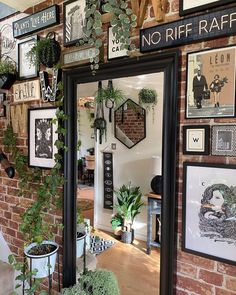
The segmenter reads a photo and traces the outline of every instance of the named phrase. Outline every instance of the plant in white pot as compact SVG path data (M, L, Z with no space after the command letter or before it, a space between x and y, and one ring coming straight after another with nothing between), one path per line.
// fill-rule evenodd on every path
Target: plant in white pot
M89 219L85 219L83 216L80 208L78 208L77 211L77 238L76 249L77 257L80 257L84 254L85 250L90 248L90 221Z
M135 218L140 212L140 210L143 204L142 200L141 202L142 194L140 189L141 188L136 186L132 186L130 182L129 185L124 185L118 189L115 193L117 198L117 203L115 206L117 213L121 216L123 220L122 225L122 231L121 240L126 243L132 243L134 238L134 234L133 223Z

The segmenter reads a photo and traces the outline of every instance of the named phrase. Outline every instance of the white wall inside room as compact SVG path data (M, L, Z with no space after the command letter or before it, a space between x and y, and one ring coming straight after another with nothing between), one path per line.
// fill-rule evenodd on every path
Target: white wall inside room
M138 92L143 88L155 89L158 94L158 102L154 109L154 122L153 119L152 109L146 115L146 138L130 149L117 140L114 135L114 114L112 119L112 123L108 123L108 110L104 108L105 114L105 118L107 122L107 142L104 135L102 144L95 142L95 158L96 162L95 175L95 215L94 222L96 227L105 230L111 230L110 222L112 211L103 208L103 168L102 161L103 157L102 150L111 151L111 143L116 143L116 150L113 151L113 170L114 188L119 188L121 185L131 183L136 186L140 186L143 195L151 190L150 183L153 176L152 171L153 161L152 156L162 156L162 134L163 100L163 85L164 73L151 74L115 79L113 79L113 87L121 90L126 98L129 98L138 103ZM137 217L134 225L135 229L135 237L145 240L147 231L147 207L143 206L141 214ZM97 82L78 85L78 97L91 96L95 94L97 90ZM103 86L107 86L107 81L103 81Z

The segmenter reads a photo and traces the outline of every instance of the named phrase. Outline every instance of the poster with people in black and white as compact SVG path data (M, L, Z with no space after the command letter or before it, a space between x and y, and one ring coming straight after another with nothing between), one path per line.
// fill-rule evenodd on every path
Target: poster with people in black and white
M186 118L231 117L235 117L235 80L236 48L235 46L230 46L221 48L190 53L187 56L187 67L186 112Z

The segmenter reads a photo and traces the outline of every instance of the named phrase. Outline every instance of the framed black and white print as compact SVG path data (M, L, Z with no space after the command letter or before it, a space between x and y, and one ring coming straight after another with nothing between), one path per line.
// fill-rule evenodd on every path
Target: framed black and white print
M128 56L128 52L127 49L122 49L121 47L122 43L117 40L113 32L112 31L112 27L109 27L108 30L108 60L119 58L123 57Z
M187 54L187 72L186 95L186 110L185 114L187 119L196 118L212 118L235 117L235 95L236 61L236 46L229 46L221 48L204 50L205 51L192 52Z
M83 28L85 20L85 12L84 12L86 5L86 0L71 0L69 1L68 1L63 4L64 18L64 46L74 45L79 42L79 41L83 36Z
M212 127L212 148L211 155L227 156L231 156L235 157L236 155L236 125L217 125Z
M181 16L197 12L220 6L221 5L225 5L229 3L233 3L236 1L234 0L180 0L180 16Z
M29 136L28 138L29 144L29 148L28 152L29 156L29 166L39 167L44 168L50 168L54 167L55 163L54 155L57 153L57 149L54 143L58 138L56 131L57 125L52 123L52 119L56 118L56 113L57 107L48 107L46 108L36 108L28 110L28 123L29 121L28 132Z
M236 165L197 163L184 162L183 202L183 240L182 245L183 251L208 258L236 265Z
M18 44L18 65L19 79L21 80L26 79L33 78L38 76L38 72L37 65L32 64L27 56L27 55L32 48L33 47L36 45L37 40L37 36L33 36L33 37L28 38L19 43Z
M6 104L5 106L6 98L6 94L4 93L0 93L0 117L5 117L6 115Z
M207 125L201 125L197 126L189 125L187 126L183 126L183 154L198 155L208 155L209 153L209 143L210 127Z

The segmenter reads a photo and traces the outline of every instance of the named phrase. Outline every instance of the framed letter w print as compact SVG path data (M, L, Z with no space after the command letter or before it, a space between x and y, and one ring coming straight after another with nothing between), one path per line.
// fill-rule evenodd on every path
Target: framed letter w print
M28 129L29 134L28 138L29 144L29 167L53 168L55 164L55 160L54 157L57 152L57 149L54 142L58 139L58 134L56 133L57 125L52 123L52 120L56 118L56 113L57 107L48 107L46 108L36 108L28 110L28 120L29 124Z
M209 153L209 143L210 127L207 125L203 125L195 126L189 125L191 126L183 126L183 154L200 155L208 155Z

